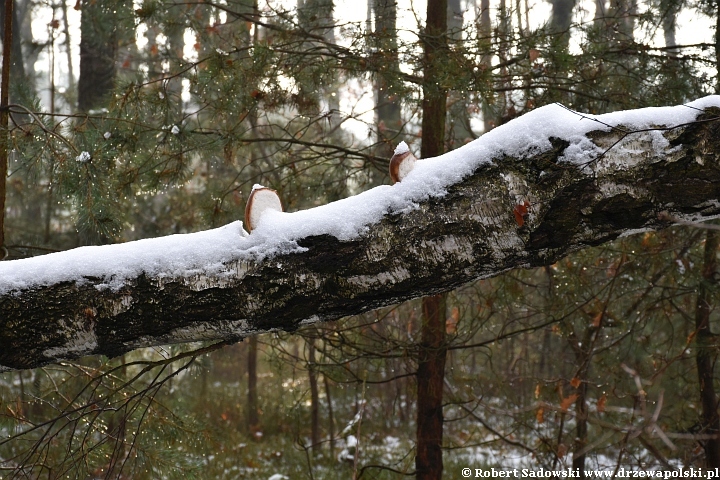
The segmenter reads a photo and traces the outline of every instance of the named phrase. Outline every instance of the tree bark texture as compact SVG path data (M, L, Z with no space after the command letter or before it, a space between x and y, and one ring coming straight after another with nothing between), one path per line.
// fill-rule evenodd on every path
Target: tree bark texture
M14 1L7 2L11 5L6 5L6 0L1 2L2 6L0 17L0 22L2 25L2 39L9 38L5 36L6 14L6 9L11 7L12 11L10 17L12 19L10 36L12 41L9 47L12 53L9 59L11 65L9 73L11 84L15 85L25 80L25 67L23 61L22 42L20 24L20 20L18 16L18 9Z
M443 418L442 403L443 397L444 373L447 350L445 339L446 294L439 294L423 298L423 313L417 375L417 441L415 462L417 480L438 480L442 478L443 466L442 454Z
M704 263L702 273L702 282L699 288L695 319L696 361L699 381L702 410L701 423L702 433L716 436L706 440L703 445L706 459L706 469L720 468L720 438L720 418L718 414L718 407L717 398L714 387L714 369L713 334L710 328L710 316L712 301L712 291L717 283L716 277L717 271L717 254L720 243L720 232L711 230L707 232L704 254Z
M426 158L434 157L443 153L445 136L445 125L447 114L447 89L443 84L443 66L446 61L448 53L446 33L447 29L447 0L429 0L427 6L427 21L425 31L421 38L424 50L424 75L421 130L422 128L422 136L421 157Z
M9 112L4 109L0 113L0 260L2 260L7 256L7 251L5 245L5 230L4 226L5 214L6 184L8 169L9 145L8 131L9 119ZM8 108L9 100L9 89L11 64L13 15L13 1L5 1L3 7L3 51L2 70L0 84L0 107Z
M217 340L232 341L261 332L296 329L301 325L344 317L415 298L447 291L475 279L492 276L512 268L550 265L573 251L601 244L640 230L666 228L679 219L697 221L720 216L720 134L719 109L710 108L691 124L664 132L671 148L657 152L648 133L591 132L587 135L607 152L584 166L558 161L568 143L555 139L552 148L520 158L498 155L494 162L480 164L473 173L446 188L446 194L420 201L413 210L387 214L355 239L342 241L330 235L310 236L296 241L306 251L281 254L259 260L238 259L227 262L223 275L203 274L155 277L142 274L114 290L98 288L106 279L87 277L83 283L65 282L0 295L0 370L29 368L92 354L116 356L136 348L183 342ZM513 213L520 199L530 204L521 226ZM631 161L615 145L624 137L634 151Z
M447 349L445 341L445 325L446 305L444 293L423 298L422 303L423 311L420 348L418 352L417 397L416 480L441 480L443 471L442 448L443 426L443 413L442 408L444 373ZM442 63L448 51L447 38L448 25L447 20L448 0L429 0L427 4L427 22L423 38L424 54L424 73L421 157L426 158L440 155L444 152L447 111L447 90L443 85Z

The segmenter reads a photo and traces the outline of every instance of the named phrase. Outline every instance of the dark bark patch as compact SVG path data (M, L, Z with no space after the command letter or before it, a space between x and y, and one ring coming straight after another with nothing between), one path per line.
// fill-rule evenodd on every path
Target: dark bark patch
M302 262L311 270L320 273L330 273L345 269L356 260L361 250L359 241L348 241L344 242L331 235L321 235L308 237L298 241L298 245L309 250L302 254Z
M634 226L644 223L649 213L652 214L651 207L652 203L644 199L638 199L627 193L623 193L599 201L592 210L587 219L598 231L614 231L634 228Z
M592 205L593 198L597 192L597 187L593 180L587 179L570 185L556 194L540 221L540 225L531 232L527 246L528 251L552 248L559 248L567 244L572 237L576 234L583 219L582 209Z

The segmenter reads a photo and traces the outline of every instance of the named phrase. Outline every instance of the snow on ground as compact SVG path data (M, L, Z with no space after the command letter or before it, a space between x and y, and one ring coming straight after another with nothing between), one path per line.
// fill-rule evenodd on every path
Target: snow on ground
M447 187L460 181L483 164L503 155L516 156L544 151L551 148L549 137L560 138L570 143L561 161L581 164L593 159L602 151L584 135L593 130L609 131L612 126L622 125L625 129L642 129L660 126L682 125L694 121L702 109L712 106L720 107L720 96L709 96L681 106L639 109L596 116L576 113L558 104L539 108L487 133L477 140L442 156L417 162L415 168L401 183L376 187L358 195L315 208L291 213L267 211L251 235L247 236L239 220L220 228L196 233L141 240L117 245L85 247L27 259L0 262L0 294L44 286L66 281L86 282L92 278L101 279L100 288L119 288L126 281L144 272L148 275L168 278L221 273L225 271L224 263L234 260L252 260L277 254L301 250L296 241L307 236L329 234L343 241L356 238L388 213L408 211L427 198L445 195ZM658 134L651 138L657 150L666 147L664 138Z

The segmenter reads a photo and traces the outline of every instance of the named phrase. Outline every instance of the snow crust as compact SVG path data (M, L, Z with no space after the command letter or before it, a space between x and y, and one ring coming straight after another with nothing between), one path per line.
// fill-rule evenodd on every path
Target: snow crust
M596 116L577 113L557 104L539 108L485 134L477 140L444 155L416 162L413 170L400 184L380 186L351 197L322 206L292 213L268 210L263 213L262 221L248 237L240 221L209 231L142 240L115 245L77 248L73 250L20 260L0 262L0 294L64 282L86 282L92 279L102 279L98 288L119 289L126 281L142 274L168 278L227 273L225 263L235 260L251 261L277 254L302 251L296 241L309 236L330 235L342 240L357 238L388 213L408 212L430 197L444 196L448 186L459 182L481 165L506 155L515 157L551 149L550 136L562 139L570 143L561 161L583 164L595 158L602 151L584 135L593 130L610 131L611 127L621 125L626 129L643 129L658 126L676 126L694 121L705 107L720 107L720 96L709 96L681 106L639 109ZM664 149L660 133L651 138L655 147ZM395 153L409 150L408 145L401 141Z
M19 260L0 262L0 293L49 285L65 281L87 282L86 276L102 279L99 288L119 288L127 279L136 277L142 273L163 277L218 272L224 270L223 262L231 260L239 254L240 239L243 233L242 222L237 221L219 228L191 234L182 234L105 246L91 246Z
M397 155L402 154L409 151L409 148L405 141L401 141L395 149L394 151L394 155Z

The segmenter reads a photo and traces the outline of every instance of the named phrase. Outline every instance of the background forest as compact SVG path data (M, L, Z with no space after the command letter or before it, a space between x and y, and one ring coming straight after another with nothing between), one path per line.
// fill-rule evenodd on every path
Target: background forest
M9 260L70 248L210 229L242 218L247 197L255 182L278 190L287 211L324 204L388 182L388 161L400 140L424 158L451 150L528 111L553 102L587 113L682 103L718 90L720 3L707 0L515 0L370 0L362 2L251 0L215 2L15 0L13 14L5 242ZM445 478L461 478L461 468L675 469L681 467L720 467L718 400L717 231L686 226L632 236L572 255L548 268L515 271L473 283L450 293L288 333L266 334L234 344L193 344L138 350L115 359L97 357L0 375L0 476L6 478L273 478L350 479L441 478L443 461ZM417 428L417 411L429 409L438 392L444 422L424 430ZM431 307L440 319L440 328L422 328Z

